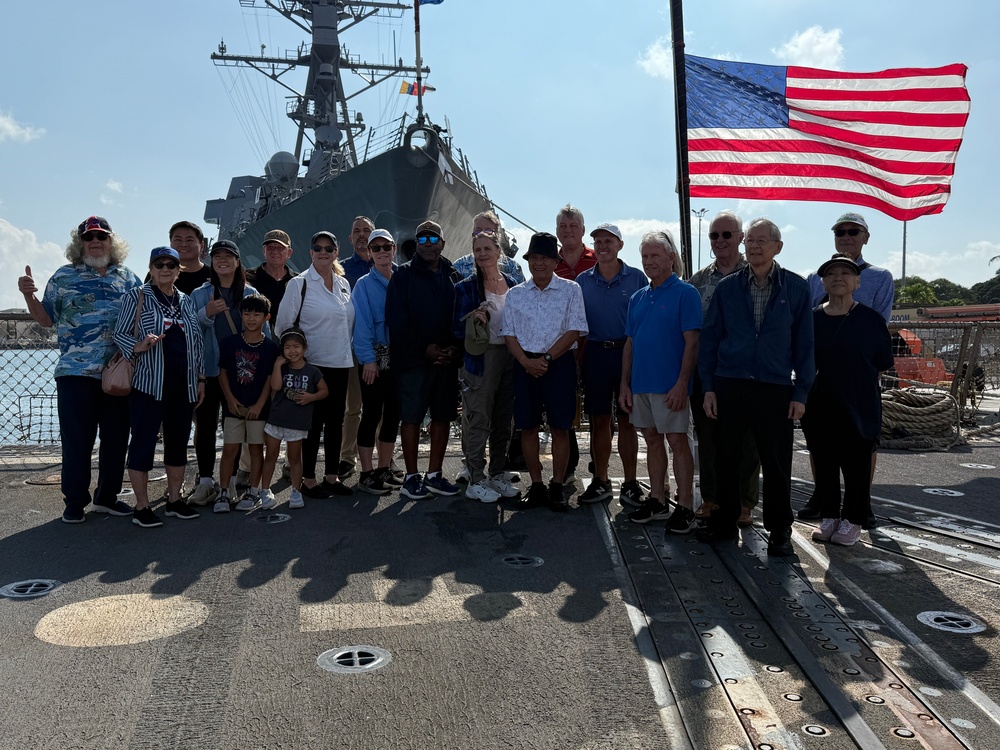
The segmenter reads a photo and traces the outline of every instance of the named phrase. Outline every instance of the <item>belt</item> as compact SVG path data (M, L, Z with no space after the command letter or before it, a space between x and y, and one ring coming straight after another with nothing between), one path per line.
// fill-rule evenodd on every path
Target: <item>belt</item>
M627 338L617 340L599 341L588 340L588 345L601 347L607 349L619 349L623 348L627 340Z
M532 352L525 351L524 353L527 358L532 359L538 359L544 356L545 352L540 353Z

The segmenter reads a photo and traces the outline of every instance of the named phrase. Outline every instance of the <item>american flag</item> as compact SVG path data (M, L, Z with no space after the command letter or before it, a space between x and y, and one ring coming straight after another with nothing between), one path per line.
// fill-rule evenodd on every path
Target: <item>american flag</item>
M950 195L950 185L970 108L970 99L965 86L966 65L954 64L936 68L905 68L858 74L793 66L772 66L685 56L690 190L691 197L826 201L872 207L900 221L941 212Z

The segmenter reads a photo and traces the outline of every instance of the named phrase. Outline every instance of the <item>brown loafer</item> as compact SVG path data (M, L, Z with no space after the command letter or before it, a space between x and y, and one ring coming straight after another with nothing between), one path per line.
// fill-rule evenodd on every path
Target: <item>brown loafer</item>
M747 527L752 526L754 521L752 508L742 507L740 516L736 524L740 527Z
M710 518L713 511L719 507L714 501L703 501L703 503L695 513L695 518L699 520L706 520Z

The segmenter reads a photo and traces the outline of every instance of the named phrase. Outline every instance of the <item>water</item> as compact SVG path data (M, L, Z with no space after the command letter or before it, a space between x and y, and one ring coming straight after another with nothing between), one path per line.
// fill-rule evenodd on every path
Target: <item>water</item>
M0 367L4 376L0 381L0 445L21 445L59 442L55 384L53 373L59 352L54 349L0 349Z

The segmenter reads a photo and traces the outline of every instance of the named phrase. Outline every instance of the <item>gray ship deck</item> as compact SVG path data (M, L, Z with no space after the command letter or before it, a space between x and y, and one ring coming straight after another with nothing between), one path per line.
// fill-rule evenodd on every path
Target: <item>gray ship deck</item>
M617 500L557 515L544 508L522 513L457 497L414 503L393 495L310 502L284 523L264 523L261 511L204 517L190 523L168 518L163 529L141 530L125 519L91 515L83 526L63 525L58 487L46 483L58 470L58 458L43 450L11 452L0 462L6 489L0 508L0 585L27 579L56 579L62 584L39 599L0 599L0 677L6 696L0 727L2 748L702 748L992 748L1000 745L996 590L1000 583L1000 525L993 510L1000 495L1000 441L983 440L947 453L882 452L874 492L882 526L851 549L809 542L810 524L796 524L795 558L767 559L762 528L746 529L739 545L713 547L627 522ZM316 667L321 653L349 645L387 649L392 661L370 674L335 674ZM944 631L924 624L917 616L933 611L958 615L937 617ZM795 454L795 475L808 478L807 456ZM456 474L460 451L452 445L445 470ZM808 497L808 482L797 482L794 500L798 506Z

